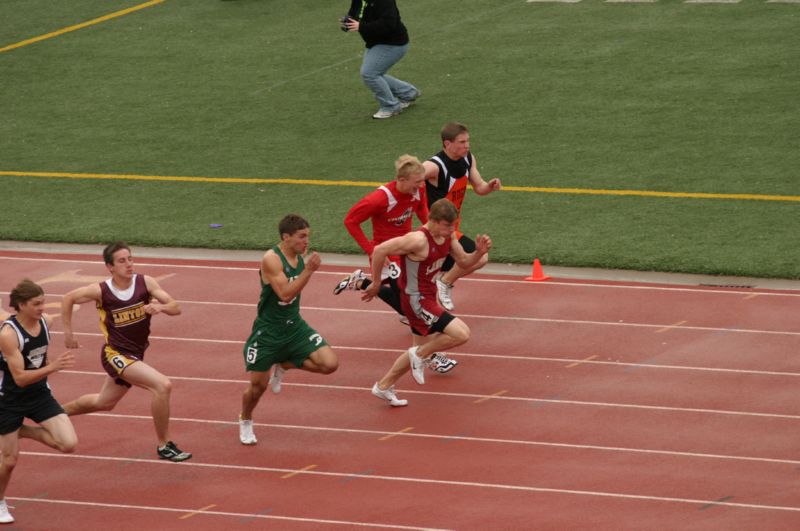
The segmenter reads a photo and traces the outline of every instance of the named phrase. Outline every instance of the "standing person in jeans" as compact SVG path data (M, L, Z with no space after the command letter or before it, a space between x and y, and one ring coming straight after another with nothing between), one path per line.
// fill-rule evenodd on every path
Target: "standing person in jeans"
M407 30L401 20L395 0L352 0L350 9L341 22L342 29L347 32L358 32L366 43L366 50L360 72L363 81L374 94L380 106L378 111L372 116L376 119L385 119L397 115L419 97L420 91L412 84L387 75L388 70L405 55L409 47L409 39Z

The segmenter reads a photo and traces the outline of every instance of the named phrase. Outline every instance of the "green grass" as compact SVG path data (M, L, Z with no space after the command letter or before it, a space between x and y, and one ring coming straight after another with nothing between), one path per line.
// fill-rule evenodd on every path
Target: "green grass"
M391 73L419 85L425 95L402 116L381 122L369 119L377 106L358 77L362 40L339 31L336 22L346 5L268 0L168 0L162 4L91 27L0 54L0 170L231 177L390 180L395 157L408 151L425 159L439 149L438 130L445 121L457 119L470 125L473 149L484 177L500 177L505 185L723 193L800 195L800 55L800 6L747 1L733 5L692 5L662 0L655 4L607 4L593 0L572 4L528 4L521 0L406 0L399 6L412 37L411 52ZM527 263L537 256L547 264L800 278L800 202L644 198L502 192L485 197L467 196L464 226L469 233L490 232L495 242L492 260ZM369 188L263 185L131 182L2 177L0 239L95 242L124 237L134 244L262 249L274 242L277 220L288 211L300 212L312 221L314 246L320 250L358 252L341 223L345 211ZM0 47L140 3L81 0L66 7L41 0L0 2Z

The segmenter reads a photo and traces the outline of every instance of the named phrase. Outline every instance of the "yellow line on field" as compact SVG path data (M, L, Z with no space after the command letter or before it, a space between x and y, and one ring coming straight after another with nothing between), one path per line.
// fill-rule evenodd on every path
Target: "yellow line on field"
M166 0L150 0L150 1L125 9L118 11L78 24L63 28L53 32L19 42L0 48L0 52L4 52L9 51L31 44L77 30L134 12L163 2Z
M170 176L158 176L119 174L68 173L52 172L22 172L0 171L0 176L42 177L51 178L118 180L166 181L179 182L220 183L251 184L296 184L326 186L364 186L372 187L379 186L385 183L358 181L335 180L294 179L288 178L226 178L204 177Z
M776 201L791 201L800 202L800 196L748 194L735 194L680 192L665 192L641 190L617 190L595 189L565 188L530 187L503 186L503 190L512 191L547 193L575 194L598 195L627 196L661 197L672 198L724 199Z
M153 181L238 184L287 184L320 186L379 187L384 182L287 178L232 178L189 176L168 176L124 174L10 171L0 171L0 176L82 179ZM501 191L514 192L625 196L672 198L719 199L800 202L800 196L776 195L698 193L680 192L662 192L642 190L615 190L593 189L504 186Z

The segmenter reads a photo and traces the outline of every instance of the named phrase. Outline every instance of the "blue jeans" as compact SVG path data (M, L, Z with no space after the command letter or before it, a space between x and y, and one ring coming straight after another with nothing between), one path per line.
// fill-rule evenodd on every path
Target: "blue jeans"
M366 50L360 72L362 79L366 85L373 93L380 106L381 111L398 112L400 108L400 101L409 101L414 99L419 91L411 84L393 77L385 73L408 52L409 44L399 46L378 44Z

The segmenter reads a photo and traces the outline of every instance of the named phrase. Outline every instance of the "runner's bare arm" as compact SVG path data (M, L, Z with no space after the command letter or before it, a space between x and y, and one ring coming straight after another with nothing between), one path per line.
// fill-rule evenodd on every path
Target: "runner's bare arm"
M155 299L158 303L151 302L143 307L148 314L154 315L159 313L163 313L167 315L174 316L178 315L182 312L179 303L172 298L159 284L155 278L144 275L146 285L151 297Z
M78 341L73 336L71 321L72 320L73 306L76 304L81 304L92 301L99 302L101 299L101 292L99 283L92 284L73 290L63 296L61 306L61 314L64 331L64 340L66 348L80 348Z

